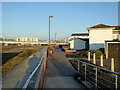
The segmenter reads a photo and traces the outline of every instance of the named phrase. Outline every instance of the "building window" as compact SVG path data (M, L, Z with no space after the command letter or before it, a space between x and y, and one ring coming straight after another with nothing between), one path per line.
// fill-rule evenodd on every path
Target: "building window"
M120 31L113 31L113 34L120 34Z

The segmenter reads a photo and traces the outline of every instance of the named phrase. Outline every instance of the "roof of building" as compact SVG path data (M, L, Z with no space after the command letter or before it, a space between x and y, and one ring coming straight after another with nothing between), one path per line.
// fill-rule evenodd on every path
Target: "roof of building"
M89 33L78 33L77 34L73 34L70 36L89 36Z
M72 38L68 40L71 41L77 39L85 41L85 40L89 40L90 39L86 39L76 38Z
M97 24L99 25L96 25L89 28L101 28L110 27L112 27L107 25L101 24Z
M120 26L113 26L116 28L113 30L120 30Z
M120 42L120 40L107 40L104 42Z
M115 29L113 30L120 30L120 26L112 26L101 24L96 25L91 27L88 27L87 30L94 28L110 28L114 27Z

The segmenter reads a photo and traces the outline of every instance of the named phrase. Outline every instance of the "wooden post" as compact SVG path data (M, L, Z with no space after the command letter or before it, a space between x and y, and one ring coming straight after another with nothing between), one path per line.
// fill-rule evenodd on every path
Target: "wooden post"
M101 66L103 66L103 55L101 55Z
M112 58L111 61L111 71L115 72L114 71L114 58Z
M108 59L108 42L107 44L107 48L106 59Z
M78 62L78 74L80 70L80 62Z
M90 61L90 52L88 52L88 61Z
M96 64L95 53L93 55L93 63Z

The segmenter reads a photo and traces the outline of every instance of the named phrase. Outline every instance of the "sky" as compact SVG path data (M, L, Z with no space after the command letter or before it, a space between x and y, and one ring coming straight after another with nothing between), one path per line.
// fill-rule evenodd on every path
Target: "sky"
M57 40L63 39L69 37L73 33L87 33L89 32L85 29L88 27L90 27L99 24L104 24L108 25L117 26L118 24L118 2L3 2L2 5L2 33L3 37L7 38L26 37L37 37L41 40L48 40L49 30L49 16L53 16L50 21L51 21L51 39L54 39L55 35L56 32L57 34Z
M119 2L120 0L0 0L3 2Z

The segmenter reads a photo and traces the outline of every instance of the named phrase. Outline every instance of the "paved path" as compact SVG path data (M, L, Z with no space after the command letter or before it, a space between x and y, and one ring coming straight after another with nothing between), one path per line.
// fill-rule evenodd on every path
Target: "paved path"
M43 84L43 88L83 88L83 86L78 83L73 77L73 76L76 72L72 66L69 62L67 58L65 57L65 53L59 50L55 50L54 54L48 58L47 66L46 70Z
M45 54L46 47L43 48L39 51L33 55L29 57L20 64L16 66L11 70L5 74L2 78L2 84L3 88L22 88L25 82L31 73L35 68L37 65L39 61L41 56Z

